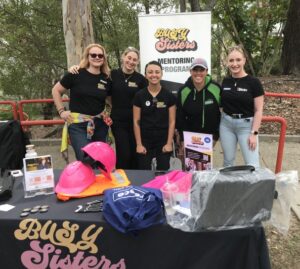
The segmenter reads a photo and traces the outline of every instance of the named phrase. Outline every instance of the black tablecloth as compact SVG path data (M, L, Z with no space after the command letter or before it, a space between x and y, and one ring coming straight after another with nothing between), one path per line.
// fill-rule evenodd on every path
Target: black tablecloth
M65 202L58 201L55 195L44 195L25 199L21 179L16 181L12 198L5 203L16 206L9 212L0 212L0 229L1 233L0 248L0 258L5 268L99 268L160 269L254 269L270 269L268 250L263 227L253 227L245 229L238 229L225 231L188 233L174 229L167 225L159 225L141 231L136 235L127 235L119 233L106 223L100 212L90 213L74 213L78 205L97 199L97 197L75 199ZM133 185L139 185L155 177L153 171L129 171L125 171ZM45 213L35 213L26 218L21 218L20 214L24 208L31 208L37 205L49 205L49 211ZM56 171L57 180L60 171Z

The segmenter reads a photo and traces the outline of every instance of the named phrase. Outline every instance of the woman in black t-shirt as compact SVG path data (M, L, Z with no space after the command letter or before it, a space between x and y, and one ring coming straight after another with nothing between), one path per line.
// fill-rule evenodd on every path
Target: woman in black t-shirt
M66 125L72 146L75 152L77 160L83 160L83 153L80 149L92 141L106 141L109 121L110 118L104 113L106 99L110 94L111 82L109 78L110 72L107 61L107 56L104 47L98 44L91 44L85 48L80 64L78 74L67 73L52 89L53 98L60 117L66 121ZM70 101L69 106L70 110L65 110L62 100L61 93L70 88ZM62 144L63 147L67 144L64 138Z
M230 166L234 165L236 153L237 143L239 144L244 160L247 165L252 165L259 168L258 135L258 131L262 120L264 99L264 91L262 85L258 79L247 74L244 69L246 58L241 46L235 46L229 50L229 53L227 59L227 63L231 76L224 78L222 85L221 105L222 109L222 113L220 127L220 139L224 154L224 166Z
M111 97L108 98L112 104L111 118L113 123L111 127L114 136L115 142L117 160L116 164L116 168L127 169L137 169L136 152L136 145L133 130L133 120L132 109L134 94L147 86L147 81L144 76L136 71L136 69L139 63L139 51L133 47L128 47L123 53L121 58L122 64L121 68L112 70L111 75L112 82L111 91ZM68 70L75 75L78 71L79 67L75 65Z
M111 95L112 108L111 117L113 121L112 130L115 140L117 160L116 167L124 169L137 169L136 152L136 146L133 129L133 115L132 113L133 99L136 93L147 86L147 81L144 76L136 71L137 66L139 62L139 54L138 50L132 47L128 47L123 53L121 58L122 62L122 67L112 71L111 75L112 83L112 97Z
M142 170L150 170L152 159L156 158L157 165L156 170L168 170L169 168L170 155L172 151L172 145L175 126L176 101L174 95L166 89L162 88L160 83L162 76L162 65L156 61L150 61L145 68L145 75L148 82L148 87L140 91L135 95L133 103L133 114L134 130L136 142L136 150L138 154L138 168Z

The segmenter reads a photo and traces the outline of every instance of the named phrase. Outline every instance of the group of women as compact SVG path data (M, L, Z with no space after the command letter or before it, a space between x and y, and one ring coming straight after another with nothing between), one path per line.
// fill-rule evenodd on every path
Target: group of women
M98 44L91 44L85 50L79 66L72 67L69 71L52 89L54 101L61 118L65 120L68 126L68 133L78 161L83 159L81 148L92 141L105 141L110 124L115 140L117 161L116 168L129 169L151 169L151 161L155 156L157 163L156 170L168 170L171 153L173 149L173 140L176 127L182 142L182 131L188 131L212 134L215 142L220 138L224 154L224 166L234 166L237 142L239 144L246 164L259 166L258 145L258 131L262 117L264 93L261 83L258 79L247 74L244 69L246 58L242 48L238 46L231 48L228 54L227 60L230 76L225 78L221 86L214 82L208 72L207 62L201 58L196 58L189 69L191 75L178 93L177 98L169 91L160 85L163 73L161 64L156 61L149 62L145 68L145 77L136 71L139 61L139 52L134 48L130 47L126 49L122 55L122 68L110 71L104 47ZM64 109L61 94L70 88L70 99L69 110ZM111 107L111 115L107 112L105 108L107 104Z

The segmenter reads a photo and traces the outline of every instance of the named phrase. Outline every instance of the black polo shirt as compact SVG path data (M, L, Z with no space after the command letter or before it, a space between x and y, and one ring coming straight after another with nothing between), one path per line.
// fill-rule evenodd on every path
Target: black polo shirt
M135 95L134 99L133 104L141 109L141 118L140 123L141 131L146 130L164 130L168 129L169 125L169 107L175 105L176 99L174 95L167 90L163 88L161 90L155 98L149 92L147 88L144 88Z
M222 84L221 105L225 113L230 115L235 114L241 114L245 117L254 117L254 98L264 95L264 91L261 82L256 78L248 75L241 78L235 78L231 77L224 78Z
M116 123L125 125L132 124L133 120L132 108L133 104L133 99L136 93L147 86L147 81L144 76L139 73L134 71L133 74L128 75L123 73L121 69L117 69L112 71L111 75L112 81L112 111L111 116L115 124Z
M111 80L107 78L103 73L96 75L89 72L85 69L80 69L78 74L74 74L68 73L62 78L60 82L63 87L70 90L70 111L93 116L102 112L105 106L105 100L107 96L111 95Z

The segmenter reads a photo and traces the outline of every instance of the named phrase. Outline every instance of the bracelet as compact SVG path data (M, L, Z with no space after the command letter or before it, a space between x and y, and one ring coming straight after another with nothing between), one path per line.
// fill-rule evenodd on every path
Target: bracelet
M58 110L59 116L64 110L65 112L65 108L64 107L59 109Z

